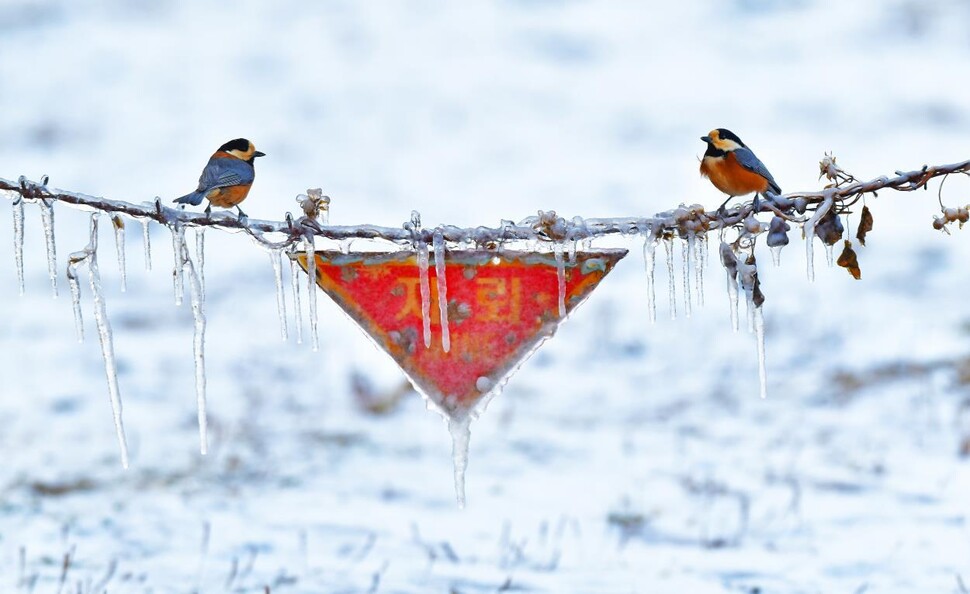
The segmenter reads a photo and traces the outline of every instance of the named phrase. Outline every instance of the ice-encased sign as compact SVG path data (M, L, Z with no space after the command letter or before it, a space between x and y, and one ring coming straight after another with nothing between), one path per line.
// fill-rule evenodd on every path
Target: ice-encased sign
M506 251L436 251L446 256L438 262L433 252L315 252L317 284L356 322L375 343L396 361L418 390L447 417L453 440L456 492L460 506L464 504L464 476L471 419L504 384L521 363L550 337L566 316L583 302L628 250L608 249L580 252L571 257L558 253ZM296 258L306 271L307 255L298 253Z

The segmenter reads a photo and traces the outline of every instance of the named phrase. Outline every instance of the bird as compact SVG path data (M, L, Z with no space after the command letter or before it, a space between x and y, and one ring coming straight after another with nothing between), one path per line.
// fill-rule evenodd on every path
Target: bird
M244 138L237 138L222 145L213 153L200 176L198 188L193 192L173 200L181 204L199 205L206 198L209 202L204 212L210 215L212 206L227 208L237 207L239 217L247 217L238 205L247 197L255 177L254 158L265 156L265 153L256 150L252 142Z
M734 197L753 193L764 194L769 191L775 194L781 194L781 189L766 167L735 133L723 128L719 128L710 131L707 136L702 136L701 140L707 143L707 149L701 161L700 168L701 175L706 176L717 189L728 195L728 199L721 205L721 209Z

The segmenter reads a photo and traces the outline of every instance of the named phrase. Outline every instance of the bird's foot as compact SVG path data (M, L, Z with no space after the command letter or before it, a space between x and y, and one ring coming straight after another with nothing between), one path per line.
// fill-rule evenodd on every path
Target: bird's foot
M205 208L204 213L206 216L206 218L211 218L211 204L210 204Z
M724 216L726 213L726 206L730 200L734 198L734 196L730 196L717 208L716 212L718 216Z
M241 219L248 219L248 215L242 211L240 207L238 205L236 206L238 213L238 218Z

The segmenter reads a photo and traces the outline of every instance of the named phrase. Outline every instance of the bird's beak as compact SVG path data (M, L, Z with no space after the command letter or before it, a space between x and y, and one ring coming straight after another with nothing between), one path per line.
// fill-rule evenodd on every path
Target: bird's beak
M255 151L253 155L255 157L260 157L265 156L265 153L264 153L260 151Z
M708 136L704 136L700 137L701 140L707 143L709 143L711 142L711 138Z

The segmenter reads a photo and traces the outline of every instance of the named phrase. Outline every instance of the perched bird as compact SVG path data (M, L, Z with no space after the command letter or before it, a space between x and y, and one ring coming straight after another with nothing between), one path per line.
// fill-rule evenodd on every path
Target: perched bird
M733 197L745 195L753 192L761 194L770 191L776 194L781 194L781 190L766 167L742 141L739 137L727 129L720 128L711 131L700 139L707 143L707 149L701 161L700 172L703 176L708 177L714 186L729 196L721 208Z
M240 216L246 216L238 205L247 197L255 177L254 158L266 155L256 149L248 139L238 138L224 144L211 156L200 177L197 190L175 200L176 203L198 205L206 198L209 202L205 210L206 214L210 213L212 206L227 208L237 207Z

